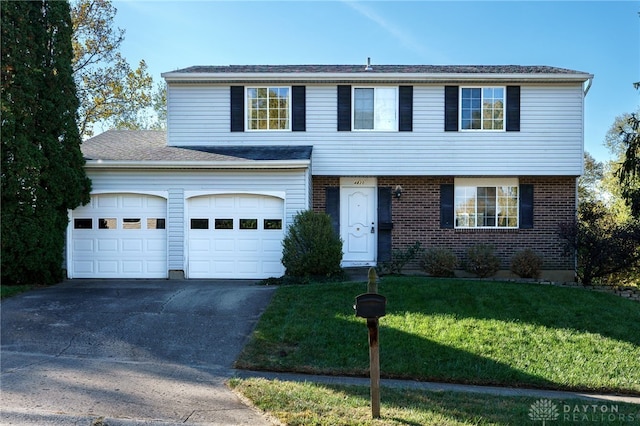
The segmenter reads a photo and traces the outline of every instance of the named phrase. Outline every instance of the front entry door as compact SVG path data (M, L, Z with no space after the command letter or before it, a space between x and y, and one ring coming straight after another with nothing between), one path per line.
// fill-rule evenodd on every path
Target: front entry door
M352 178L344 181L341 187L340 213L341 217L341 237L343 241L343 266L375 266L375 254L377 229L376 218L376 189L375 182L371 179Z

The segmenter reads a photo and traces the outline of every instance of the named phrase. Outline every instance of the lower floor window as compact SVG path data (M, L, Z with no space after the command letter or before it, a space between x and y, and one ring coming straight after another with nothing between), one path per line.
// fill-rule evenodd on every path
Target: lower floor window
M477 179L464 178L455 180L455 228L518 228L518 184L517 179Z

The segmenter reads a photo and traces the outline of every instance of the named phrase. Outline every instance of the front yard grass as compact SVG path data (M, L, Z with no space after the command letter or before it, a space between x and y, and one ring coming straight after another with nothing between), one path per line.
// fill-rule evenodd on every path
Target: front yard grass
M229 386L251 400L254 405L289 426L324 426L411 425L432 426L545 424L532 421L529 415L533 405L541 398L521 397L503 397L470 393L426 391L407 389L385 388L381 389L381 419L371 420L369 387L329 385L290 382L254 378L250 379L230 379ZM640 419L640 405L603 401L567 400L550 400L556 411L549 412L558 416L550 424L592 424L623 425L636 424Z
M384 277L379 284L379 292L387 298L386 316L380 319L380 356L382 377L475 384L640 394L640 303L623 299L613 295L579 289L524 283L414 277ZM366 320L355 317L353 307L355 296L366 291L366 282L284 286L278 289L269 307L262 316L250 341L236 362L236 368L336 375L368 376L369 359Z

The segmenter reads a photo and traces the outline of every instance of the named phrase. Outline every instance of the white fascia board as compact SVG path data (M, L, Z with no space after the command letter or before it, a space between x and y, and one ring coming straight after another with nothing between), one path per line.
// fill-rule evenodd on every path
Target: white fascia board
M279 160L257 161L138 161L116 160L87 160L84 167L91 169L292 169L309 168L311 160Z
M296 73L183 73L170 72L161 74L167 83L178 82L201 82L232 81L245 82L266 80L271 81L285 81L289 82L300 81L382 81L386 80L395 81L439 82L476 81L521 81L562 82L584 82L593 78L593 74L581 73L570 74L556 73L511 73L507 74L497 73L435 73L431 74L423 73Z

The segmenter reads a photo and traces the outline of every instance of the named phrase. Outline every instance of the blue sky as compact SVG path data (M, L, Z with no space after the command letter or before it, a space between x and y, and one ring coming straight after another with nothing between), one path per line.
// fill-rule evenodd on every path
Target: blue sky
M602 162L611 157L603 143L605 135L617 115L638 110L640 94L631 84L640 80L640 1L354 1L232 1L114 0L112 4L118 9L115 25L127 31L121 51L132 65L144 58L155 81L161 81L160 73L196 65L261 64L364 64L369 56L373 64L499 65L504 64L557 66L595 74L593 84L586 98L585 123L585 149Z

